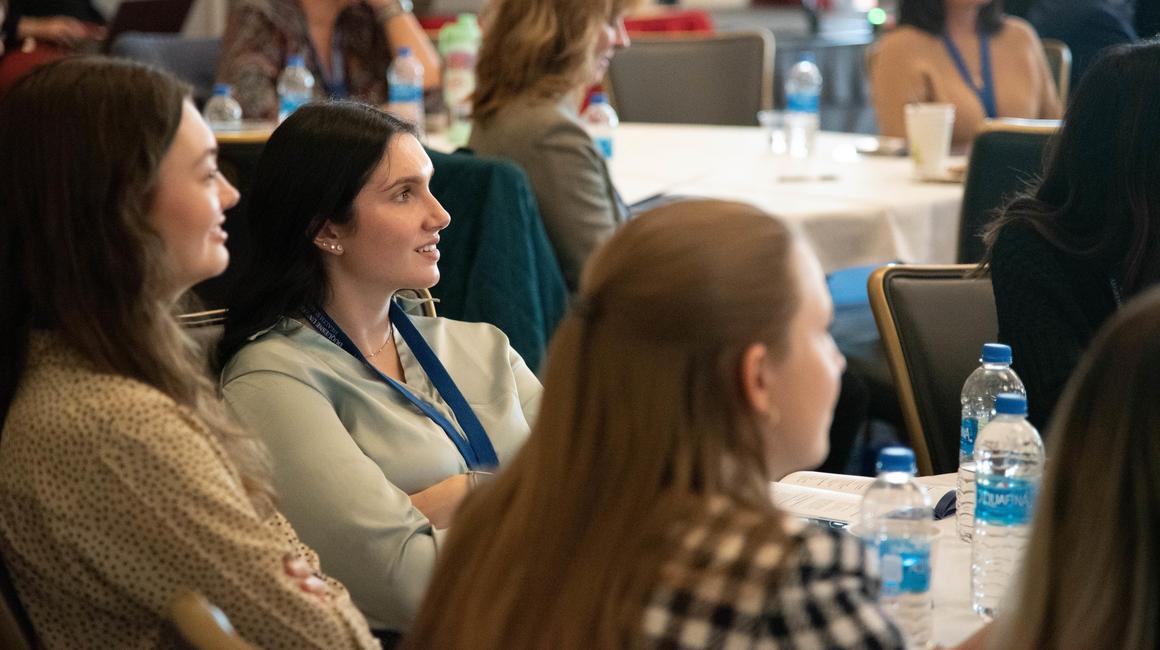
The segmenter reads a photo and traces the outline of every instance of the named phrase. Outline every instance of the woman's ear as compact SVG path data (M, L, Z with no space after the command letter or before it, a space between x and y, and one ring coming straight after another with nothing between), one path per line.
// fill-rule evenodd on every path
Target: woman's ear
M314 238L314 244L325 252L340 256L344 250L340 240L340 236L337 229L331 221L327 220Z
M776 410L771 387L770 366L772 362L771 352L768 346L762 343L753 343L742 352L739 372L742 391L749 408L758 415L766 415Z

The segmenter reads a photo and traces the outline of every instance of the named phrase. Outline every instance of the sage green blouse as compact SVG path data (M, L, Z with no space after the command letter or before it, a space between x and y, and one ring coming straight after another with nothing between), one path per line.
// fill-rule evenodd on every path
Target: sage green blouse
M445 531L435 530L407 496L469 469L446 432L359 362L317 332L295 320L286 318L237 352L222 374L224 400L243 425L260 436L270 451L279 506L304 541L318 552L323 570L344 583L373 628L406 631L412 623L430 577ZM540 383L499 330L491 325L413 316L412 321L444 365L488 433L502 466L511 460L528 435L541 393ZM408 388L455 422L453 413L438 394L396 328L394 335Z

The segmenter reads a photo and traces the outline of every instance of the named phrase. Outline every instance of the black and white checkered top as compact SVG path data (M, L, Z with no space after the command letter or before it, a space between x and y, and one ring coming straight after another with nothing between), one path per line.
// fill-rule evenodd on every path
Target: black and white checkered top
M873 599L870 580L864 575L861 544L853 537L831 529L810 526L745 509L722 497L710 500L701 520L678 526L676 553L661 565L658 584L644 610L641 645L647 647L679 649L705 648L740 649L744 648L845 649L904 648L903 638L893 623L886 618Z

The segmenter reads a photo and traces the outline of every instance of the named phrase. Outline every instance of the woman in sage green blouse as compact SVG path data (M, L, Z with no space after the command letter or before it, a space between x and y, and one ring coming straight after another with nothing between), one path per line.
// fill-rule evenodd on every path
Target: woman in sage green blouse
M308 105L295 112L271 136L256 170L248 212L255 253L231 300L225 334L219 351L224 399L234 414L269 447L280 505L303 539L318 551L324 569L344 582L374 630L406 632L420 602L454 509L479 476L474 470L492 471L510 459L526 439L542 391L537 379L498 329L492 325L407 316L393 302L398 289L430 287L438 281L439 235L450 217L428 190L433 166L409 125L372 108L349 103Z

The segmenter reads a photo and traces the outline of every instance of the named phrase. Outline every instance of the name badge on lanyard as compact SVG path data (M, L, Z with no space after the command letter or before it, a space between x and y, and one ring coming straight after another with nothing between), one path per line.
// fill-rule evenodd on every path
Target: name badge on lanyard
M304 316L318 332L359 361L387 385L394 389L442 429L463 457L469 470L489 470L498 467L499 462L490 439L478 418L436 355L398 304L392 301L389 310L390 320L410 349L440 396L449 406L463 429L462 433L435 407L413 393L403 384L383 373L371 363L332 318L320 309L307 310Z
M954 62L963 80L979 99L988 118L994 119L998 116L990 58L989 35L980 30L978 37L980 48L980 58L982 81L982 87L975 84L965 61L949 36L945 33L942 38L944 45Z

